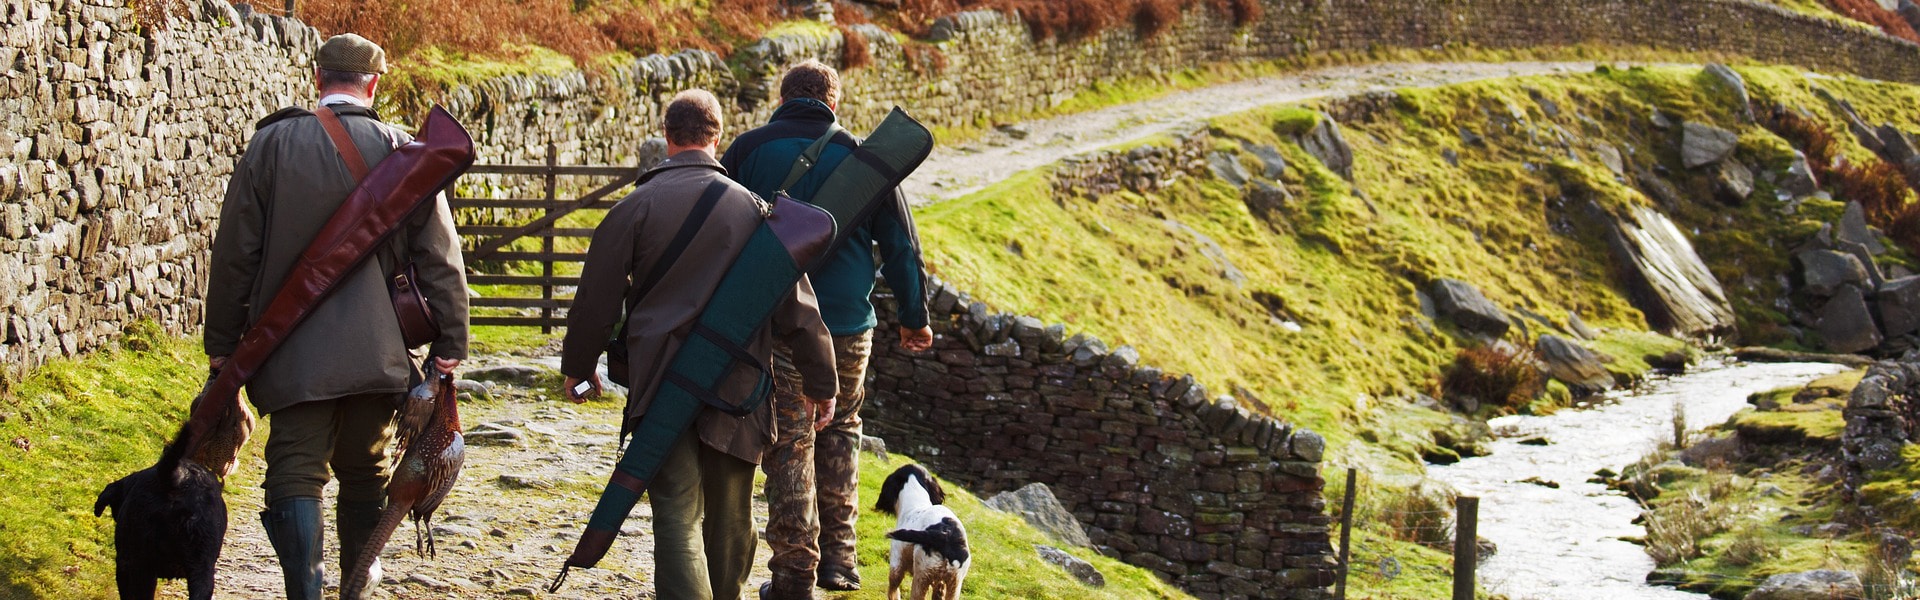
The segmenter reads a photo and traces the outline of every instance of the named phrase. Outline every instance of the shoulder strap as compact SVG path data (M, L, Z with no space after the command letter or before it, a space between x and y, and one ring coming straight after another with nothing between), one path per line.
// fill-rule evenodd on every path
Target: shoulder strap
M353 175L356 183L366 178L369 169L357 145L353 142L336 113L331 109L324 106L316 106L313 112L317 117L331 140L335 149Z
M783 183L777 188L780 192L784 192L808 172L817 162L818 158L832 138L844 131L837 123L831 123L825 134L816 140L796 159Z
M633 299L627 304L627 313L631 313L640 301L653 290L668 269L676 262L710 215L719 199L729 188L728 181L722 176L708 185L657 262L644 281L638 283ZM623 322L620 338L625 338L625 326Z

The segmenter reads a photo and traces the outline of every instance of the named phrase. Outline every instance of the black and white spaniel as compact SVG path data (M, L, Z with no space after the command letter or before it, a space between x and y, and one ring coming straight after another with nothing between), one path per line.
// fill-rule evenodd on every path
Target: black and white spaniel
M876 509L897 515L897 528L887 534L891 541L888 600L899 600L901 580L910 573L914 577L910 597L914 600L926 600L930 596L936 600L958 600L971 563L965 530L954 513L943 505L945 494L936 480L921 465L909 464L899 468L883 482Z

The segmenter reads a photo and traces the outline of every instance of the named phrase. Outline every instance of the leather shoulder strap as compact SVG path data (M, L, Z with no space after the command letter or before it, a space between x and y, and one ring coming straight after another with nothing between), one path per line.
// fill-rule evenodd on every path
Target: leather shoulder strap
M783 183L776 189L780 192L784 192L810 171L817 162L819 156L831 139L844 130L836 123L831 123L824 135L817 139L796 159Z
M341 157L357 182L364 180L370 171L359 148L352 140L338 116L333 110L324 106L317 106L313 111L328 134L336 151Z

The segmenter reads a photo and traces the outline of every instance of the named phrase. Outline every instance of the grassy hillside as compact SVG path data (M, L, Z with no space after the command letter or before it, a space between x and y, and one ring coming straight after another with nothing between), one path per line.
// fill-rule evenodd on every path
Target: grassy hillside
M1628 374L1649 368L1642 358L1676 348L1680 342L1647 333L1645 316L1631 304L1591 206L1610 211L1650 205L1675 219L1733 299L1741 342L1794 346L1803 342L1779 304L1790 249L1838 218L1848 196L1784 203L1769 182L1793 160L1793 144L1742 117L1733 94L1697 68L1604 69L1581 75L1491 81L1398 93L1331 107L1354 116L1341 123L1356 160L1351 184L1315 160L1293 140L1312 126L1322 105L1262 109L1210 121L1212 150L1230 155L1254 174L1263 171L1253 147L1275 146L1288 166L1279 182L1292 196L1270 213L1256 214L1239 188L1209 173L1179 178L1155 193L1126 191L1093 197L1055 193L1049 169L1024 173L969 197L928 207L919 216L931 269L999 310L1032 315L1140 349L1144 363L1193 374L1214 393L1232 393L1276 416L1326 433L1335 451L1326 471L1355 464L1376 478L1363 481L1362 512L1404 504L1438 429L1452 417L1417 406L1414 394L1436 394L1436 373L1471 341L1422 315L1419 293L1437 278L1466 279L1521 319L1534 334L1570 331L1570 313L1606 332L1592 347L1618 357L1612 368ZM1805 74L1788 68L1741 68L1758 111L1778 103L1801 112L1834 137L1838 155L1857 165L1877 160L1847 133L1836 107L1816 94L1816 86L1854 103L1866 120L1915 131L1920 88ZM1708 122L1740 135L1734 159L1755 169L1757 191L1743 204L1714 200L1712 177L1679 164L1679 122ZM1393 555L1417 574L1445 568L1440 555L1376 522L1362 533L1363 555ZM1436 593L1436 581L1402 578L1368 585L1363 597L1417 598ZM1635 179L1657 181L1672 197L1652 198ZM1602 157L1618 152L1624 165L1616 174ZM1883 264L1911 264L1897 247ZM1173 139L1139 142L1172 147Z

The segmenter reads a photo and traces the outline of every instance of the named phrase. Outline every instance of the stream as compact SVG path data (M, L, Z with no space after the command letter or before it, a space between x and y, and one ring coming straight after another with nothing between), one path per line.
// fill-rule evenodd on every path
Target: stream
M1797 363L1775 364L1708 361L1687 374L1653 381L1636 391L1612 393L1595 408L1563 410L1550 416L1508 416L1491 421L1497 437L1488 456L1467 459L1453 465L1429 467L1430 476L1455 487L1462 495L1480 497L1478 533L1498 546L1498 552L1478 567L1482 588L1518 600L1567 600L1688 599L1705 600L1708 596L1648 585L1643 581L1655 564L1640 546L1619 539L1644 535L1643 528L1632 523L1642 509L1625 495L1589 481L1602 468L1618 472L1671 437L1675 401L1682 403L1690 430L1721 423L1745 406L1748 394L1804 383L1845 369L1837 365ZM1540 437L1549 441L1548 446L1524 445L1520 441ZM1524 480L1558 483L1557 489Z

